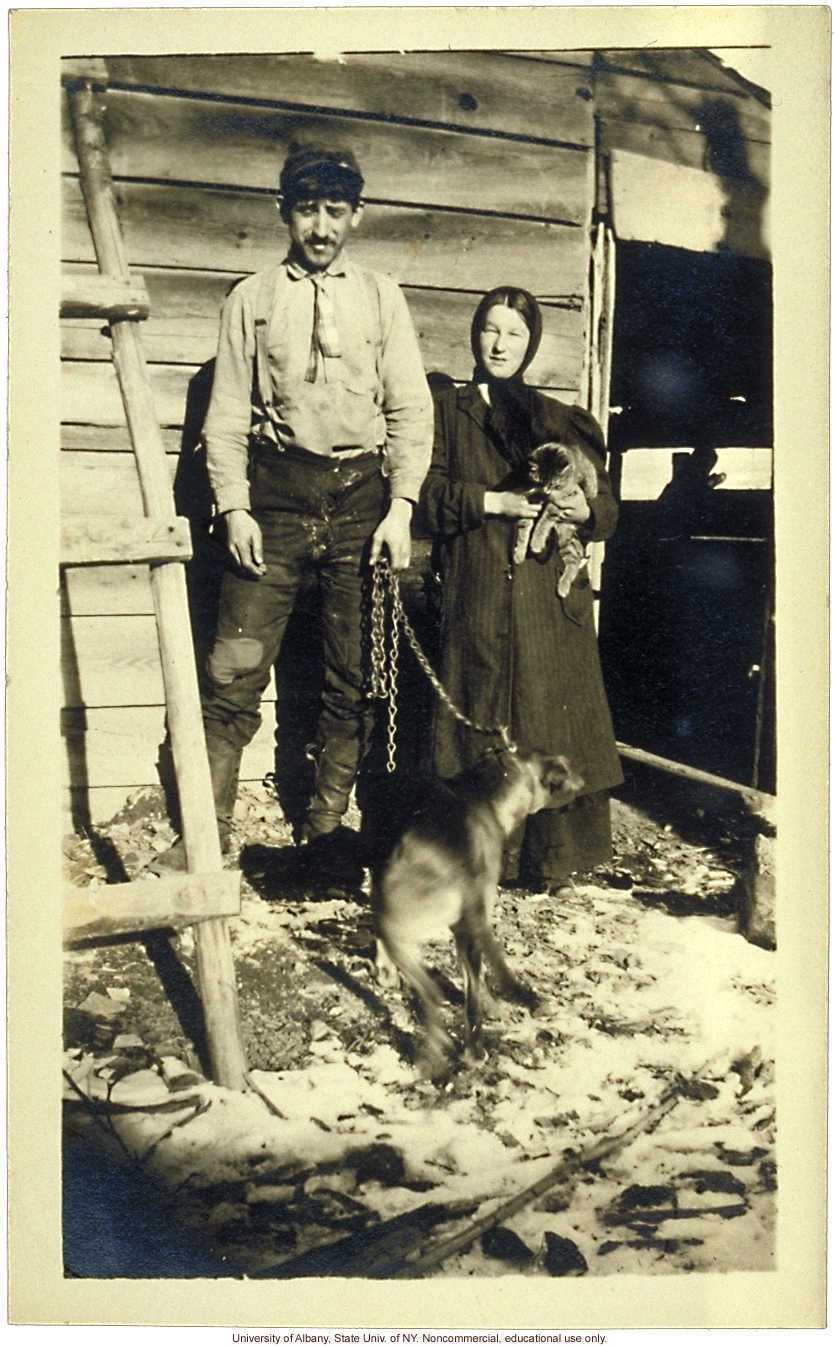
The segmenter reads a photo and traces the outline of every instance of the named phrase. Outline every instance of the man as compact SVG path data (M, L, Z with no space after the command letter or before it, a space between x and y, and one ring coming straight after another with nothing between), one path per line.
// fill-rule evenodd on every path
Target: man
M411 513L430 461L433 429L432 403L406 301L394 281L353 265L343 247L361 219L363 178L351 150L308 146L293 148L281 172L279 209L290 236L289 252L280 264L243 280L224 306L211 400L204 431L210 479L235 567L224 575L215 645L208 661L203 703L204 725L222 848L227 848L242 751L260 726L259 704L299 590L308 575L316 575L321 596L325 682L317 734L315 784L302 837L311 843L334 832L341 823L365 748L370 723L361 652L361 608L370 565L385 554L396 571L409 566Z

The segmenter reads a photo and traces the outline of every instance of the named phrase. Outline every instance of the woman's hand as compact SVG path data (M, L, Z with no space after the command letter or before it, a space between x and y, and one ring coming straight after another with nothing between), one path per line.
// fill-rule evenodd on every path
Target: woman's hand
M581 485L577 485L553 502L558 517L563 521L575 524L583 524L590 518L591 510Z
M517 490L513 491L486 491L484 499L484 511L486 515L497 515L518 518L536 519L541 512L544 497L541 492L529 490Z

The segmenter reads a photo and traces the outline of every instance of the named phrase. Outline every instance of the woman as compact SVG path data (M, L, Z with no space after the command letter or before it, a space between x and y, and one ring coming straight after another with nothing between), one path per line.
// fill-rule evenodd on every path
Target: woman
M522 374L535 356L542 332L538 303L524 290L502 286L483 297L472 321L471 344L477 366L470 384L444 389L436 396L436 428L433 460L422 494L419 516L436 540L435 558L442 585L442 680L454 703L471 719L485 726L507 726L518 747L565 755L586 785L573 805L532 815L508 862L506 878L553 891L571 885L569 875L610 861L612 853L608 790L623 780L599 665L590 581L585 567L563 599L555 590L563 563L555 549L512 565L517 520L536 517L541 509L535 492L525 486L525 460L531 449L550 440L577 445L595 465L599 492L589 504L580 486L564 506L563 519L576 524L582 543L611 537L618 512L604 465L605 450L600 430L590 414L546 397L524 384ZM441 703L436 712L432 747L433 769L444 779L468 767L496 740L460 724Z

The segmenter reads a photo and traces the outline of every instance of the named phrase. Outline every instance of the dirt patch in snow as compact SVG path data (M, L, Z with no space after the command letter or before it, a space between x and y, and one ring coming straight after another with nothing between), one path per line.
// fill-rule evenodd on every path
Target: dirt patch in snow
M64 1217L69 1275L409 1275L414 1259L565 1164L565 1175L515 1214L423 1273L430 1276L674 1274L705 1270L767 1270L773 1266L776 1177L773 1079L774 955L746 942L737 932L735 891L749 831L732 809L678 807L624 797L613 802L616 864L560 898L503 888L495 924L511 963L542 1000L536 1014L498 999L487 1022L487 1058L475 1066L459 1062L443 1087L423 1080L414 1067L420 1031L409 996L380 989L373 975L371 920L364 892L306 883L280 809L268 790L244 787L236 809L236 851L243 872L241 917L231 922L246 1052L256 1090L240 1096L207 1083L190 931L72 951L66 956L65 1094L69 1197ZM160 795L143 791L110 826L65 844L68 875L78 884L134 877L172 838ZM446 992L445 1023L456 1040L462 1037L462 996L451 943L428 945L426 961ZM597 1145L639 1123L683 1078L692 1080L663 1118L599 1161L584 1162ZM85 1203L121 1230L121 1245L105 1253L85 1242ZM123 1195L134 1181L145 1196L138 1202ZM161 1271L148 1247L167 1258Z

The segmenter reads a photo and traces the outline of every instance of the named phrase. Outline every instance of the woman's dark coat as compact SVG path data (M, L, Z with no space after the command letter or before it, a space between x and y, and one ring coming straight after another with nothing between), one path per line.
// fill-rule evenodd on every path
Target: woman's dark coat
M584 567L565 600L555 591L562 564L556 549L542 562L530 555L517 568L511 564L517 520L483 513L484 491L506 489L521 481L511 470L488 424L489 408L474 383L445 390L437 396L434 454L419 506L420 522L436 540L435 559L442 582L442 679L455 704L480 725L508 726L519 747L565 755L585 783L584 794L605 790L623 780L599 665L590 580ZM569 435L581 444L597 468L599 494L591 503L591 518L579 532L583 542L608 539L616 527L617 507L604 466L604 446L600 430L588 413L536 394L537 443ZM440 704L433 736L433 770L447 778L472 764L495 740L465 728Z

